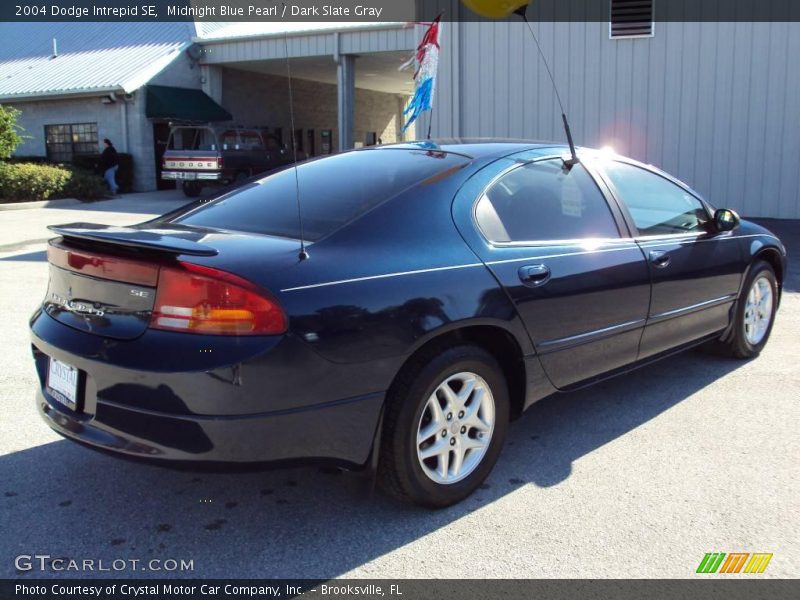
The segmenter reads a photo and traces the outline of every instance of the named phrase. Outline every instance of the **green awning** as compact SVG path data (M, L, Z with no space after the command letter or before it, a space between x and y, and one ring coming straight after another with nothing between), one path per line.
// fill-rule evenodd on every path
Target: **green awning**
M200 122L228 121L232 119L232 115L201 90L195 89L155 85L147 85L146 104L146 116L150 118Z

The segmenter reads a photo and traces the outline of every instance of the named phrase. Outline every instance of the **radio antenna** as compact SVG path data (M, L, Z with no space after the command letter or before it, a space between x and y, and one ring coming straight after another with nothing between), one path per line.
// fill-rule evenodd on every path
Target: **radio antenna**
M305 247L304 234L304 226L301 206L299 178L297 160L297 144L294 117L292 79L289 53L288 36L287 32L284 37L289 98L289 103L290 121L291 129L290 133L292 145L293 161L293 169L295 178L296 200L300 238L300 250L298 256L300 261L307 260L310 256Z
M547 72L552 84L560 109L565 132L571 153L571 158L564 159L564 163L567 168L579 163L572 137L570 128L561 98L551 70L530 22L527 18L526 12L529 5L526 4L515 11L525 22L537 48L540 57L545 66Z

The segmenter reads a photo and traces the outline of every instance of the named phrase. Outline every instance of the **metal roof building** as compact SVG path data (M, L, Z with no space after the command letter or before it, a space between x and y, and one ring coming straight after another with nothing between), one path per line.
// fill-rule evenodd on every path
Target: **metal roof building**
M130 93L136 91L172 63L189 44L196 33L193 23L16 23L2 22L0 26L0 37L3 41L0 51L0 101L5 102L27 98L105 92Z
M236 124L269 128L285 143L293 135L304 153L314 155L365 144L399 140L403 105L412 88L411 75L397 71L415 45L418 31L401 23L325 23L79 23L0 23L0 36L10 41L0 51L0 101L22 110L20 122L29 138L16 150L18 155L46 156L58 162L94 148L105 136L113 140L118 149L134 157L136 189L147 190L170 184L160 180L160 156L166 146L170 120L229 120ZM291 130L286 73L287 50L295 83L297 129Z
M100 141L108 136L120 151L132 154L134 161L134 187L143 190L156 188L156 168L153 118L147 111L148 83L159 87L170 86L202 95L198 63L191 56L192 40L198 33L194 23L91 23L5 23L0 23L0 103L13 105L21 111L20 123L27 139L17 148L16 154L26 156L45 156L56 162L70 161L75 154L99 152Z

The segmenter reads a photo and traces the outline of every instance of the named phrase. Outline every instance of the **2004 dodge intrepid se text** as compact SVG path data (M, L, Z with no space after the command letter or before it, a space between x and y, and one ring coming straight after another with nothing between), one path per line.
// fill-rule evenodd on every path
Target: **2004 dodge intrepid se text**
M773 234L725 209L715 209L687 186L655 168L613 155L581 149L578 164L563 159L564 146L538 143L445 141L403 144L358 150L300 164L137 226L121 228L79 223L52 228L59 236L49 243L50 280L46 298L31 320L32 348L40 383L36 402L46 422L60 434L95 448L167 464L212 465L326 459L351 468L377 465L379 483L394 494L431 507L461 501L485 479L499 455L509 422L538 399L626 371L701 342L733 357L755 357L767 342L781 293L787 251ZM299 214L295 186L303 197ZM298 253L302 237L308 253Z

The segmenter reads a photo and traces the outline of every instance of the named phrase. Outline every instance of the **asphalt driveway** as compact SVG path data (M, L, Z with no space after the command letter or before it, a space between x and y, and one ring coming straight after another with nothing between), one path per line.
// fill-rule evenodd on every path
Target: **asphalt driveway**
M422 510L366 493L363 479L355 475L311 467L262 473L200 474L174 471L116 460L62 440L41 423L33 404L34 377L25 322L44 294L47 276L44 252L45 224L71 221L134 222L175 207L183 199L162 194L143 204L121 199L90 207L32 209L0 212L0 314L4 320L0 364L0 576L39 577L49 573L17 571L13 558L23 553L80 559L192 559L194 571L173 573L127 570L111 574L126 577L431 577L692 577L705 552L771 552L775 556L763 576L788 577L800 573L800 472L800 268L793 261L773 336L762 356L749 362L731 361L690 352L590 389L543 400L512 426L507 445L493 474L480 491L458 506L438 511ZM800 223L778 220L767 224L783 237L793 256L800 256Z

